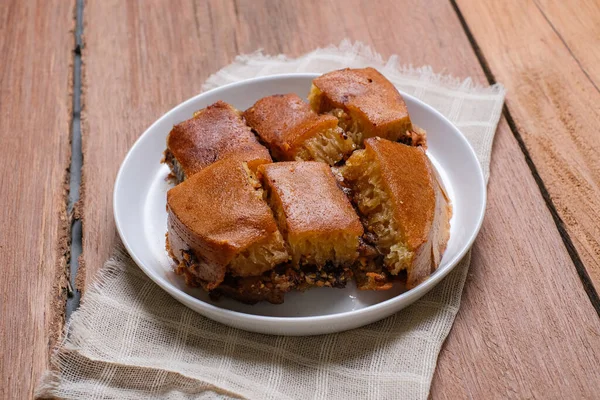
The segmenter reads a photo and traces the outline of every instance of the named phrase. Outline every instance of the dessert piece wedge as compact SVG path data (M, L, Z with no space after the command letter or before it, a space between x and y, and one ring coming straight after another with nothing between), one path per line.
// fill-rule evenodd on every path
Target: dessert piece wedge
M326 112L339 118L339 125L354 141L357 145L362 146L363 140L372 137L379 137L394 141L399 141L413 145L423 145L427 142L423 130L413 128L406 105L402 97L394 85L375 69L369 67L362 69L347 69L332 71L314 79L309 97L309 101L313 110L321 114Z
M307 160L321 161L333 165L353 151L355 147L353 142L338 125L338 119L330 115L317 115L304 100L294 94L268 96L259 100L250 108L244 112L244 117L248 125L255 130L260 138L269 148L274 159L278 161Z
M376 257L366 257L357 263L356 274L359 287L366 289L389 288L388 281L390 277L406 274L406 283L408 288L414 287L425 279L437 268L449 238L449 222L451 214L451 206L439 182L434 169L422 148L409 146L379 138L369 138L364 141L365 149L355 151L340 170L345 185L350 188L353 201L361 215L367 233L363 237L369 244L373 244L382 258L384 269L376 267L382 263L374 262Z
M185 276L189 286L203 286L207 291L218 287L228 274L236 277L258 276L271 269L276 265L289 259L281 233L277 230L277 224L270 209L263 198L263 193L259 183L245 162L232 158L226 158L205 168L167 192L168 231L167 236L167 248L171 256L178 264L176 272Z
M174 126L167 138L167 148L164 153L164 162L168 164L176 181L180 182L215 162L227 157L232 157L246 162L251 170L255 171L258 165L272 161L268 150L260 144L248 126L244 122L239 111L221 100L209 106L196 112L192 118Z
M321 272L329 264L328 270L351 265L358 257L359 240L363 232L363 227L349 200L339 187L331 170L326 164L318 162L280 162L260 166L258 172L267 193L267 198L277 220L279 228L288 246L293 266L311 265L317 267L316 271Z

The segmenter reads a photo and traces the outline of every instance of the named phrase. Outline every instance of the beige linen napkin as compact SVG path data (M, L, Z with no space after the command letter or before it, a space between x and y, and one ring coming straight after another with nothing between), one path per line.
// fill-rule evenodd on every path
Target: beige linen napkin
M119 246L86 293L81 306L68 323L63 341L53 357L53 370L44 375L37 395L48 397L99 399L202 399L225 398L274 399L427 399L438 354L457 313L470 259L470 254L431 292L413 305L389 318L362 328L336 334L308 337L288 337L261 335L231 328L202 317L179 303L156 285L136 266L123 249ZM324 72L345 67L375 66L402 90L415 96L439 110L457 125L473 145L487 179L493 138L503 105L504 89L499 85L479 88L469 80L462 81L434 74L430 67L415 69L399 65L398 57L393 56L386 62L366 46L343 41L340 46L319 49L296 59L263 56L260 52L238 57L235 62L210 77L202 89L209 89L231 82L263 75L293 72Z

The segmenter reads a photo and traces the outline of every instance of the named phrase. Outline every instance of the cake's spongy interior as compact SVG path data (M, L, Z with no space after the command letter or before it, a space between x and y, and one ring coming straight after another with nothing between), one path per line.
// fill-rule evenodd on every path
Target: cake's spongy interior
M329 128L305 140L296 152L295 157L296 161L311 161L311 160L324 162L333 166L345 156L353 151L355 147L353 140L339 127Z
M277 231L268 236L265 240L255 243L245 250L236 255L229 265L229 270L233 276L256 276L272 268L276 265L288 261L288 254L285 249L284 241L280 233Z
M356 235L341 232L336 234L311 232L295 232L289 230L282 201L274 190L266 184L267 200L276 218L280 231L283 235L287 243L293 265L297 267L303 265L314 265L318 267L324 267L328 262L336 266L354 262L358 255L357 248L359 239Z
M253 276L258 275L272 268L276 265L288 261L289 257L280 231L275 231L262 240L257 242L235 256L229 265L229 269L232 275L237 276ZM264 199L265 194L258 179L245 162L244 165L250 185L254 188L257 197Z
M363 140L363 131L359 119L351 117L348 113L332 104L322 91L313 84L308 97L309 102L313 110L318 113L328 113L338 118L338 125L346 134L353 143L357 146L362 146Z
M403 234L393 215L393 207L389 195L386 191L381 178L379 162L372 156L368 150L358 150L348 159L345 166L341 168L341 172L346 182L351 186L353 201L361 214L366 231L375 234L377 239L376 247L384 256L384 264L392 275L396 275L410 264L413 254L407 247L403 240Z
M338 124L354 142L357 147L362 147L364 139L377 136L393 141L401 141L413 145L421 145L425 144L425 140L424 131L413 133L410 118L407 116L389 122L383 125L376 125L370 121L368 117L360 109L347 107L341 108L340 104L332 102L329 97L313 84L309 94L308 99L312 109L318 113L325 113L330 114L338 118Z
M314 234L292 235L288 235L287 240L289 245L293 263L296 265L303 265L307 264L314 265L321 267L330 262L337 266L352 262L356 259L357 255L358 238L348 234L338 233L339 234L319 235Z

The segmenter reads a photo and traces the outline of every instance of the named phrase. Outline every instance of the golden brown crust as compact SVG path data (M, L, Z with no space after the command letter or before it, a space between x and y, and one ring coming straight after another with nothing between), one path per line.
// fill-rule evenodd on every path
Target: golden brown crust
M331 169L323 162L282 162L259 166L259 171L269 195L271 206L274 210L281 230L288 243L293 263L313 263L321 266L328 262L336 264L353 262L358 256L359 239L363 232L362 225L347 197L338 186Z
M265 185L277 193L285 209L286 219L289 232L317 233L327 235L342 231L361 236L363 229L359 219L347 198L337 185L335 177L328 166L324 163L299 161L301 162L282 162L264 165L259 168L259 175L262 175Z
M412 129L411 122L405 102L394 85L375 69L369 67L362 69L345 69L329 72L313 80L313 89L309 98L312 108L319 113L323 113L336 109L341 109L360 125L359 129L362 133L364 138L379 136L394 141L402 139L406 133Z
M379 164L383 187L389 195L394 218L400 228L402 235L402 240L410 252L414 252L413 260L407 271L407 287L413 287L432 273L438 266L449 236L449 221L451 210L434 169L422 148L418 147L413 147L379 138L373 138L365 140L365 150L371 153Z
M168 228L170 245L175 256L179 256L182 250L191 250L198 260L196 273L199 277L216 287L224 278L228 266L235 256L243 252L256 243L271 243L279 233L271 211L251 182L243 162L232 158L226 158L204 169L177 186L168 191L167 196ZM255 274L259 274L273 267L268 265L256 272L255 266L247 266ZM238 275L244 275L244 271L238 271ZM282 243L279 250L284 252Z
M378 138L372 138L365 141L365 148L367 152L372 152L380 167L382 183L390 197L393 209L393 216L402 228L404 240L412 252L426 241L433 220L435 209L435 195L434 191L432 167L423 149L405 145Z
M305 140L328 129L333 129L337 127L337 118L330 115L317 115L304 100L295 94L267 96L259 100L243 114L248 125L255 130L261 139L271 150L275 158L279 160L294 160L296 153Z
M267 149L259 143L236 109L223 101L219 101L195 113L193 118L174 126L167 138L167 152L176 159L185 177L189 177L215 162L229 156L234 157L239 160L248 162L249 167L254 171L258 165L272 161Z

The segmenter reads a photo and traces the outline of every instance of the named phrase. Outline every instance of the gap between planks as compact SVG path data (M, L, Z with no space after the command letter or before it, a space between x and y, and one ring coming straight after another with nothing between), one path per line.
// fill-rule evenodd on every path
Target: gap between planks
M79 267L79 258L82 252L82 231L79 207L80 194L83 160L81 130L81 104L82 82L82 59L81 54L83 46L83 14L84 0L77 0L75 14L75 43L73 69L72 113L71 130L71 158L69 180L68 213L73 216L71 223L71 231L70 256L67 266L69 278L69 292L65 308L65 319L68 321L72 313L79 307L81 292L76 286L75 282Z
M512 116L506 105L503 106L503 114L521 150L549 211L554 221L562 240L579 276L585 291L589 299L599 316L600 316L600 297L596 291L589 275L578 252L575 247L571 238L566 229L564 222L560 216L541 177L537 169ZM453 7L469 41L478 60L482 68L490 85L497 83L494 75L484 55L459 8L455 0L450 0ZM561 40L571 55L578 64L585 75L592 83L596 89L598 89L565 42L542 11L542 14L548 23ZM540 8L536 1L536 7Z

